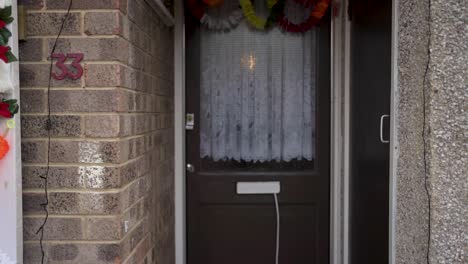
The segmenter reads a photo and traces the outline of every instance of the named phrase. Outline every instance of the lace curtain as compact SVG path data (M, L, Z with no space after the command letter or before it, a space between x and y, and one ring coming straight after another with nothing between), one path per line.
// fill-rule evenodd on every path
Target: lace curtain
M316 34L314 30L301 34L285 33L277 26L267 31L253 30L244 20L236 28L229 31L214 31L206 29L201 30L200 70L201 74L201 114L200 118L201 148L201 158L207 157L217 161L223 160L250 161L270 161L313 160L315 153L315 115L316 59ZM296 20L301 20L306 14L302 8L296 8L296 12L292 12L290 7L287 15L295 14ZM265 4L257 0L255 6L257 13L266 13Z

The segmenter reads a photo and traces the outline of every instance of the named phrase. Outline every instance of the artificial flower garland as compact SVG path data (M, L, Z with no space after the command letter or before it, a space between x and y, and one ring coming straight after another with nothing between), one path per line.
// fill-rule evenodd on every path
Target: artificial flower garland
M9 62L17 61L17 59L13 54L11 51L11 48L7 45L10 37L12 36L12 34L8 28L6 26L11 23L13 22L12 11L12 6L8 6L0 9L0 59L4 61L6 63L11 63Z
M305 21L299 24L295 24L289 21L284 14L284 12L280 14L279 19L279 23L283 28L285 30L289 32L305 32L309 30L314 26L318 24L322 18L326 13L330 4L330 0L319 0L312 9L309 18Z
M12 35L10 31L7 27L7 25L13 22L12 11L12 6L7 6L0 9L0 60L4 61L0 63L0 72L0 92L9 90L5 88L11 87L11 82L9 79L9 73L7 63L9 63L17 60L11 51L11 48L7 45L9 40ZM17 104L17 100L7 100L3 99L0 102L0 117L11 118L18 112L19 108ZM7 128L3 135L0 135L0 161L6 156L10 149L10 146L8 142L5 138L10 128ZM0 253L0 262L4 263L1 261L2 257Z
M11 72L11 67L9 64L10 62L17 61L17 59L13 54L10 47L8 45L9 40L12 35L10 31L7 27L8 24L12 23L14 19L11 15L12 13L12 9L11 5L7 6L5 5L5 1L0 0L0 6L3 8L0 8L0 93L6 93L12 90L14 86L10 76Z
M207 15L203 6L199 0L187 0L188 7L191 11L193 16L201 22L205 26L210 29L217 30L228 30L238 25L243 18L242 14L242 10L238 9L235 10L224 19L216 18ZM219 5L223 3L222 1L211 1L208 5L212 7ZM207 3L206 1L203 2Z
M224 0L187 0L187 4L193 15L196 18L207 28L217 30L228 30L236 26L241 21L243 12L243 14L250 25L256 29L262 30L267 28L277 22L285 30L291 32L305 32L309 30L314 26L319 23L327 11L331 1L329 0L293 0L297 3L307 8L314 4L308 19L302 23L298 24L295 24L289 21L284 14L285 0L267 0L268 7L270 11L267 19L264 19L256 15L251 0L238 0L242 9L234 10L226 19L214 18L208 15L205 11L205 6L210 7L218 7L224 3Z
M270 11L270 13L267 19L264 19L256 15L251 0L239 0L239 2L243 11L247 21L256 29L262 30L274 23L276 16L277 12L276 11L282 9L281 7L284 7L284 0L267 0L267 4Z

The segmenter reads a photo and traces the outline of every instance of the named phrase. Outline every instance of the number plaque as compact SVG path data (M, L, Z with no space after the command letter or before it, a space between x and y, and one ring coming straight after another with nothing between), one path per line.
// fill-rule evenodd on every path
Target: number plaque
M83 68L80 62L84 59L84 54L80 53L69 53L67 54L59 53L52 54L52 59L56 59L55 66L58 68L59 72L53 72L52 77L57 80L63 80L68 77L73 80L76 80L81 78L83 74ZM70 65L66 64L67 59L71 59L72 61Z

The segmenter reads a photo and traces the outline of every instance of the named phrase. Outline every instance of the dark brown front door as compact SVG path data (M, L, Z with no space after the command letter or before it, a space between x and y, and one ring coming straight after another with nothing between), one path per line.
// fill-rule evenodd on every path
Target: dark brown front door
M350 264L365 264L388 263L389 257L389 154L389 131L391 87L392 15L392 0L375 1L371 0L352 0L349 11L351 22L351 55L350 114L350 158L350 260Z
M212 32L204 29L188 15L186 21L186 112L194 114L194 127L187 130L187 161L192 167L187 173L187 263L192 264L273 264L275 260L276 217L273 196L268 194L239 195L236 191L237 182L264 181L280 181L281 191L278 196L281 219L279 264L329 264L330 176L329 161L330 97L330 29L328 16L317 28L307 34L286 34L276 29L264 32L251 31L244 23L229 32Z

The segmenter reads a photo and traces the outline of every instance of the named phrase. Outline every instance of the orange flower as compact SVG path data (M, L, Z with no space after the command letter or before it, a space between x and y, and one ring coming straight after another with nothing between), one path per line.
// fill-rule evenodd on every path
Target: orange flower
M0 160L4 158L9 151L10 149L10 147L8 143L4 138L0 136Z

